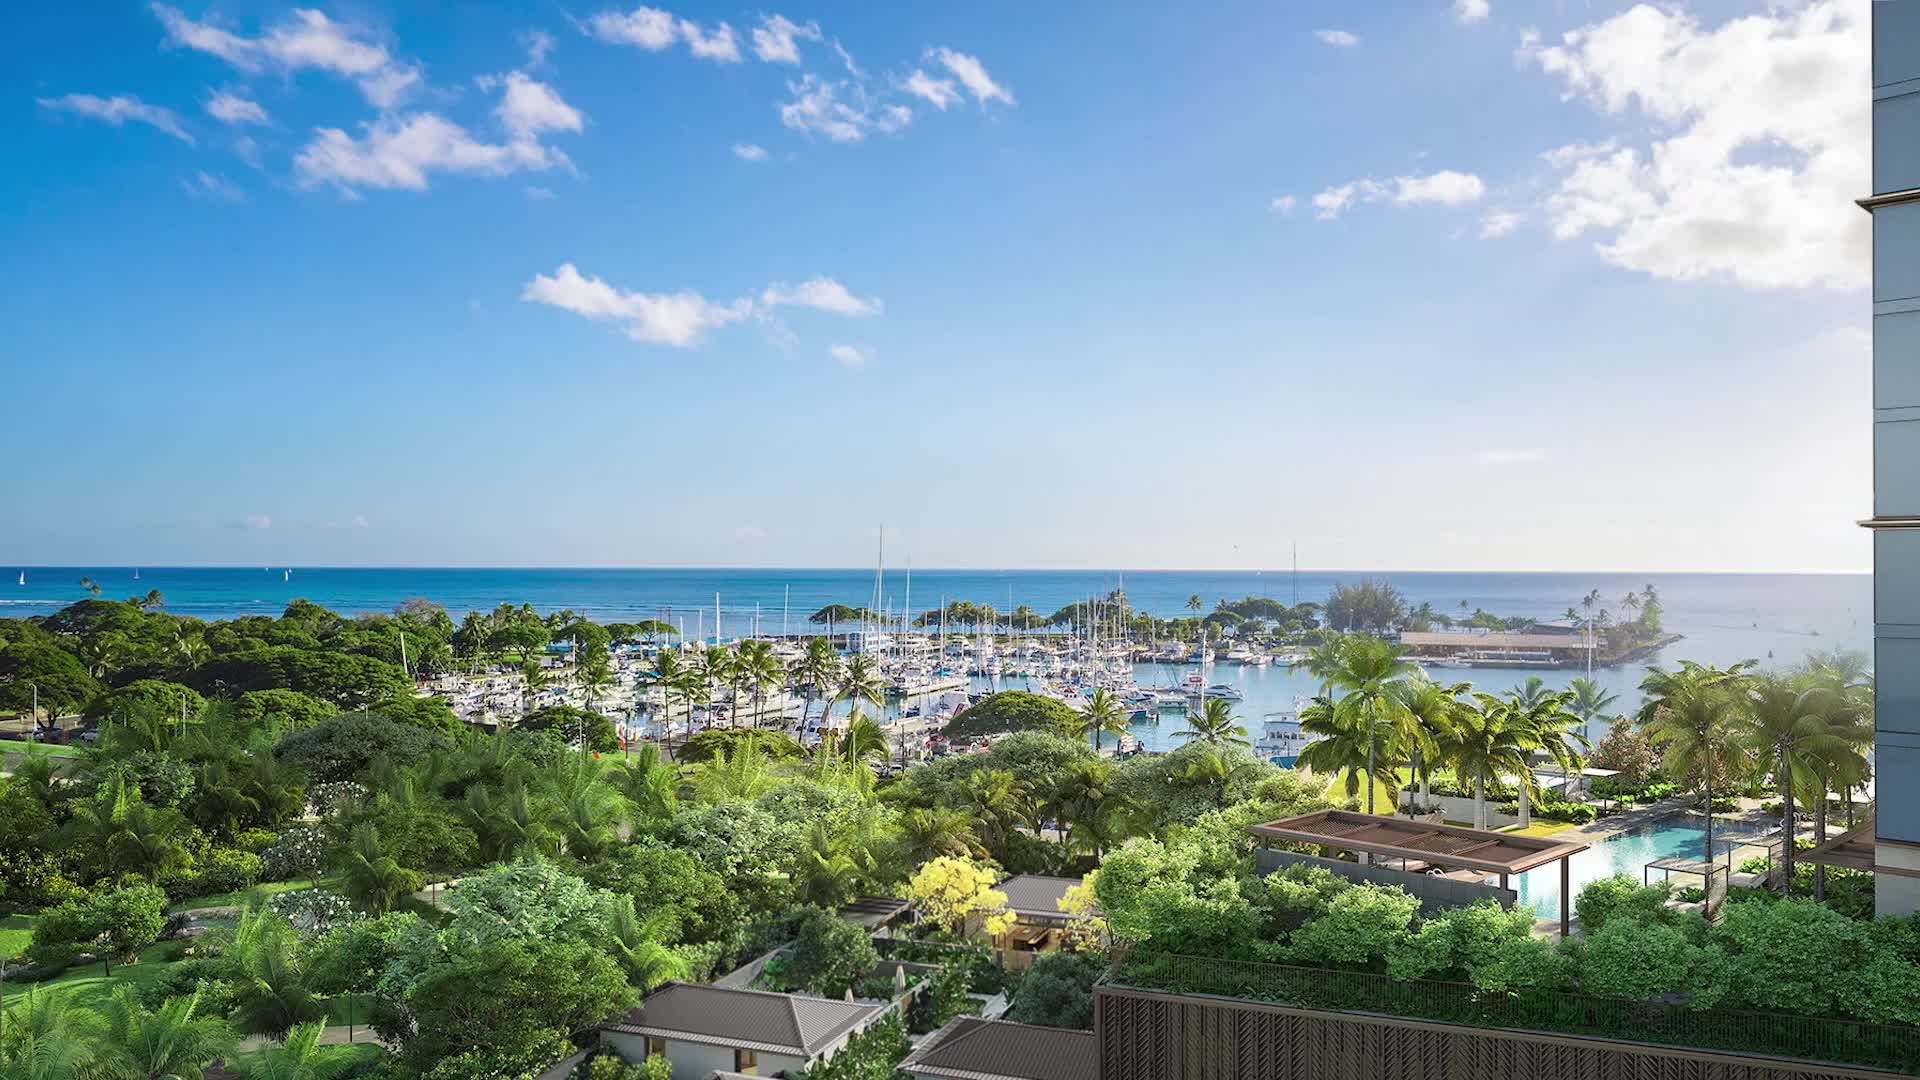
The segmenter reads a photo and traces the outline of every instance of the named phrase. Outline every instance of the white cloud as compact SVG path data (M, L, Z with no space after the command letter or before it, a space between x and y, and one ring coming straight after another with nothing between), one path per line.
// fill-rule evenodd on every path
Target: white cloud
M1520 466L1540 463L1546 460L1547 452L1540 448L1491 448L1478 451L1473 455L1474 463L1484 466L1497 467Z
M355 529L365 529L369 527L369 521L365 515L355 515L349 522L349 527Z
M828 353L831 358L845 367L854 368L862 367L871 359L872 351L868 346L835 343L829 346Z
M1564 81L1565 89L1637 133L1651 124L1656 131L1616 150L1548 158L1566 169L1546 208L1557 237L1595 236L1598 255L1613 265L1670 280L1721 279L1754 289L1864 287L1869 273L1870 223L1850 202L1870 185L1869 6L1852 0L1808 0L1706 28L1688 11L1641 6L1565 34L1558 45L1523 47L1523 57Z
M316 10L296 8L284 19L253 39L189 18L177 9L162 3L153 3L152 9L163 25L170 43L215 55L246 72L274 69L288 73L309 69L320 70L355 81L369 101L380 108L389 108L399 103L422 80L417 65L396 60L382 45L366 39L357 32Z
M1480 237L1488 239L1503 237L1512 233L1524 220L1524 215L1517 212L1502 212L1489 213L1481 220Z
M549 33L538 29L528 31L521 35L521 41L527 51L527 67L536 68L543 64L547 54L554 48L555 40Z
M788 82L788 88L794 99L779 106L783 126L806 133L823 135L832 141L844 143L859 142L871 133L892 134L911 124L912 110L900 105L876 105L858 83L849 80L829 81L813 73L806 73L799 82Z
M1617 140L1610 138L1602 142L1596 143L1573 142L1542 152L1539 156L1544 161L1557 168L1563 168L1589 158L1610 155L1618 146Z
M590 17L580 26L586 33L604 42L634 46L650 51L661 51L683 41L695 57L724 62L740 62L741 56L734 30L725 22L720 22L711 31L690 20L676 18L671 12L640 5L630 12L604 11Z
M1283 214L1291 213L1297 205L1297 198L1291 194L1284 194L1271 198L1270 209Z
M761 293L761 303L769 308L781 306L803 306L852 317L866 317L880 314L884 306L880 298L865 298L854 295L835 279L824 277L815 277L793 287L783 282L770 285Z
M1314 36L1327 45L1342 48L1351 48L1360 45L1360 37L1348 31L1336 29L1321 29L1314 31Z
M733 154L742 160L752 162L764 161L768 156L767 151L759 145L750 143L735 143L732 148Z
M264 514L249 514L242 519L242 526L247 529L256 530L264 530L272 527L272 517Z
M1489 0L1455 0L1453 8L1455 19L1463 24L1478 22L1487 18L1490 13L1490 7Z
M295 175L303 188L331 182L347 192L360 187L425 190L432 172L498 176L520 171L538 171L567 166L566 156L530 139L516 139L499 145L476 140L466 129L434 113L420 113L402 117L383 117L369 126L364 136L356 138L337 128L317 128L314 139L295 157Z
M976 57L944 47L927 50L926 57L939 63L978 101L983 104L994 99L1009 105L1016 104L1012 92L992 79L981 62Z
M1437 204L1455 206L1479 200L1485 193L1485 185L1478 176L1450 170L1443 170L1424 176L1403 176L1395 178L1395 188L1392 201L1399 205Z
M651 294L618 290L601 279L583 277L571 263L561 265L552 276L536 275L524 288L520 299L553 306L590 319L616 322L637 342L687 348L701 343L707 332L744 319L752 312L752 300L742 299L723 304L711 301L691 290L668 294Z
M927 101L941 111L962 100L962 96L952 79L944 79L931 76L922 69L915 69L906 79L899 84L902 89Z
M146 124L189 144L196 141L183 127L177 115L169 109L148 104L128 94L104 98L89 94L68 94L61 97L35 99L41 107L56 111L67 112L99 119L117 128L130 120Z
M580 132L584 125L583 115L563 100L553 88L517 70L505 75L505 89L496 112L504 128L518 139L529 139L548 131L563 131Z
M182 187L187 193L196 197L218 202L237 202L245 200L245 192L223 176L198 169L193 175L182 180Z
M536 185L529 185L524 189L525 197L531 201L549 201L557 197L551 189Z
M268 114L258 103L238 96L226 91L215 92L205 105L208 114L228 124L237 126L250 124L265 125L270 123Z
M734 32L727 22L720 22L712 31L705 31L696 23L683 19L680 24L680 32L694 57L730 63L740 62L741 56Z
M818 23L810 21L803 25L795 23L781 15L775 14L763 17L759 26L752 30L751 35L756 56L762 61L795 64L800 60L797 39L819 42L823 38Z
M626 14L610 11L595 14L586 21L585 28L588 33L604 42L631 45L650 51L661 51L673 45L678 38L678 21L669 13L662 10L641 6Z
M1430 174L1414 176L1400 176L1383 181L1372 178L1362 178L1325 189L1311 199L1317 215L1321 220L1333 219L1357 203L1386 201L1399 206L1434 204L1448 206L1457 206L1476 201L1485 195L1485 185L1478 176L1451 170L1442 170Z

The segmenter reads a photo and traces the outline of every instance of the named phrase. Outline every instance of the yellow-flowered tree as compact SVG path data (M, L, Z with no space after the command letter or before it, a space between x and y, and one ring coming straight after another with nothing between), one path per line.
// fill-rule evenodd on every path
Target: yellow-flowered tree
M934 859L922 865L908 884L908 896L915 904L921 918L949 936L960 936L972 916L981 916L981 927L990 935L999 935L1012 926L1015 917L1006 910L1007 896L994 888L995 876L992 870L967 859L947 856Z
M1068 888L1055 905L1070 918L1065 927L1066 947L1076 952L1093 953L1105 950L1108 936L1108 925L1101 915L1094 894L1094 881L1097 871L1088 875L1079 883Z

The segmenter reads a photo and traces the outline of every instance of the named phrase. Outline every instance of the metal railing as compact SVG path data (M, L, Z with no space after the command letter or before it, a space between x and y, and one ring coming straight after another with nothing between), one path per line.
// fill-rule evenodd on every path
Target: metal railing
M1429 980L1398 980L1379 974L1180 955L1137 948L1114 954L1106 982L1117 987L1238 998L1313 1009L1369 1013L1475 1027L1592 1036L1661 1045L1920 1071L1920 1027L1719 1008L1694 1009L1680 1003L1624 1000L1560 991L1492 992L1464 983Z

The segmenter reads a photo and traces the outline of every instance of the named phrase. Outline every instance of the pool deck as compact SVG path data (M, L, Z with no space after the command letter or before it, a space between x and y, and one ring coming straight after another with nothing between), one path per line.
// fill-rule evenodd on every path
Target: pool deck
M1556 832L1553 838L1596 845L1659 820L1679 814L1695 813L1690 809L1691 795L1677 795L1669 799L1628 810L1620 814L1598 819L1594 823ZM1778 816L1765 815L1755 808L1728 815L1715 815L1716 822L1728 824L1730 835L1746 836L1778 828ZM1561 937L1558 917L1540 917L1535 920L1534 934L1556 943ZM1736 867L1746 854L1767 854L1763 848L1735 847L1730 857ZM1574 934L1580 933L1576 914L1573 920Z

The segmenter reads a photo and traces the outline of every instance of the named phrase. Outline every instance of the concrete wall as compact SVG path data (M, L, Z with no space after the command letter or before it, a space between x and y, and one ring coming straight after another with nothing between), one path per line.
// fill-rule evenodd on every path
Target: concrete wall
M1514 890L1447 879L1422 873L1409 873L1381 866L1366 866L1279 850L1255 849L1256 864L1260 873L1265 874L1288 865L1303 864L1321 866L1352 881L1399 886L1420 899L1424 912L1467 906L1481 899L1493 898L1509 908L1518 900Z
M1469 796L1441 795L1434 794L1425 799L1426 804L1439 807L1446 820L1471 824L1474 820L1474 799ZM1498 808L1504 800L1489 798L1486 804L1488 828L1495 829L1520 823L1518 816L1499 813ZM1415 801L1415 793L1410 792L1403 794L1401 806L1405 807L1409 801Z
M1875 583L1877 864L1920 874L1920 529L1890 528L1874 532ZM1876 207L1873 218L1874 432L1874 513L1876 518L1920 518L1920 201ZM1920 5L1909 3L1873 4L1873 193L1878 195L1920 188ZM1920 911L1920 877L1886 872L1876 882L1878 910L1883 914Z

